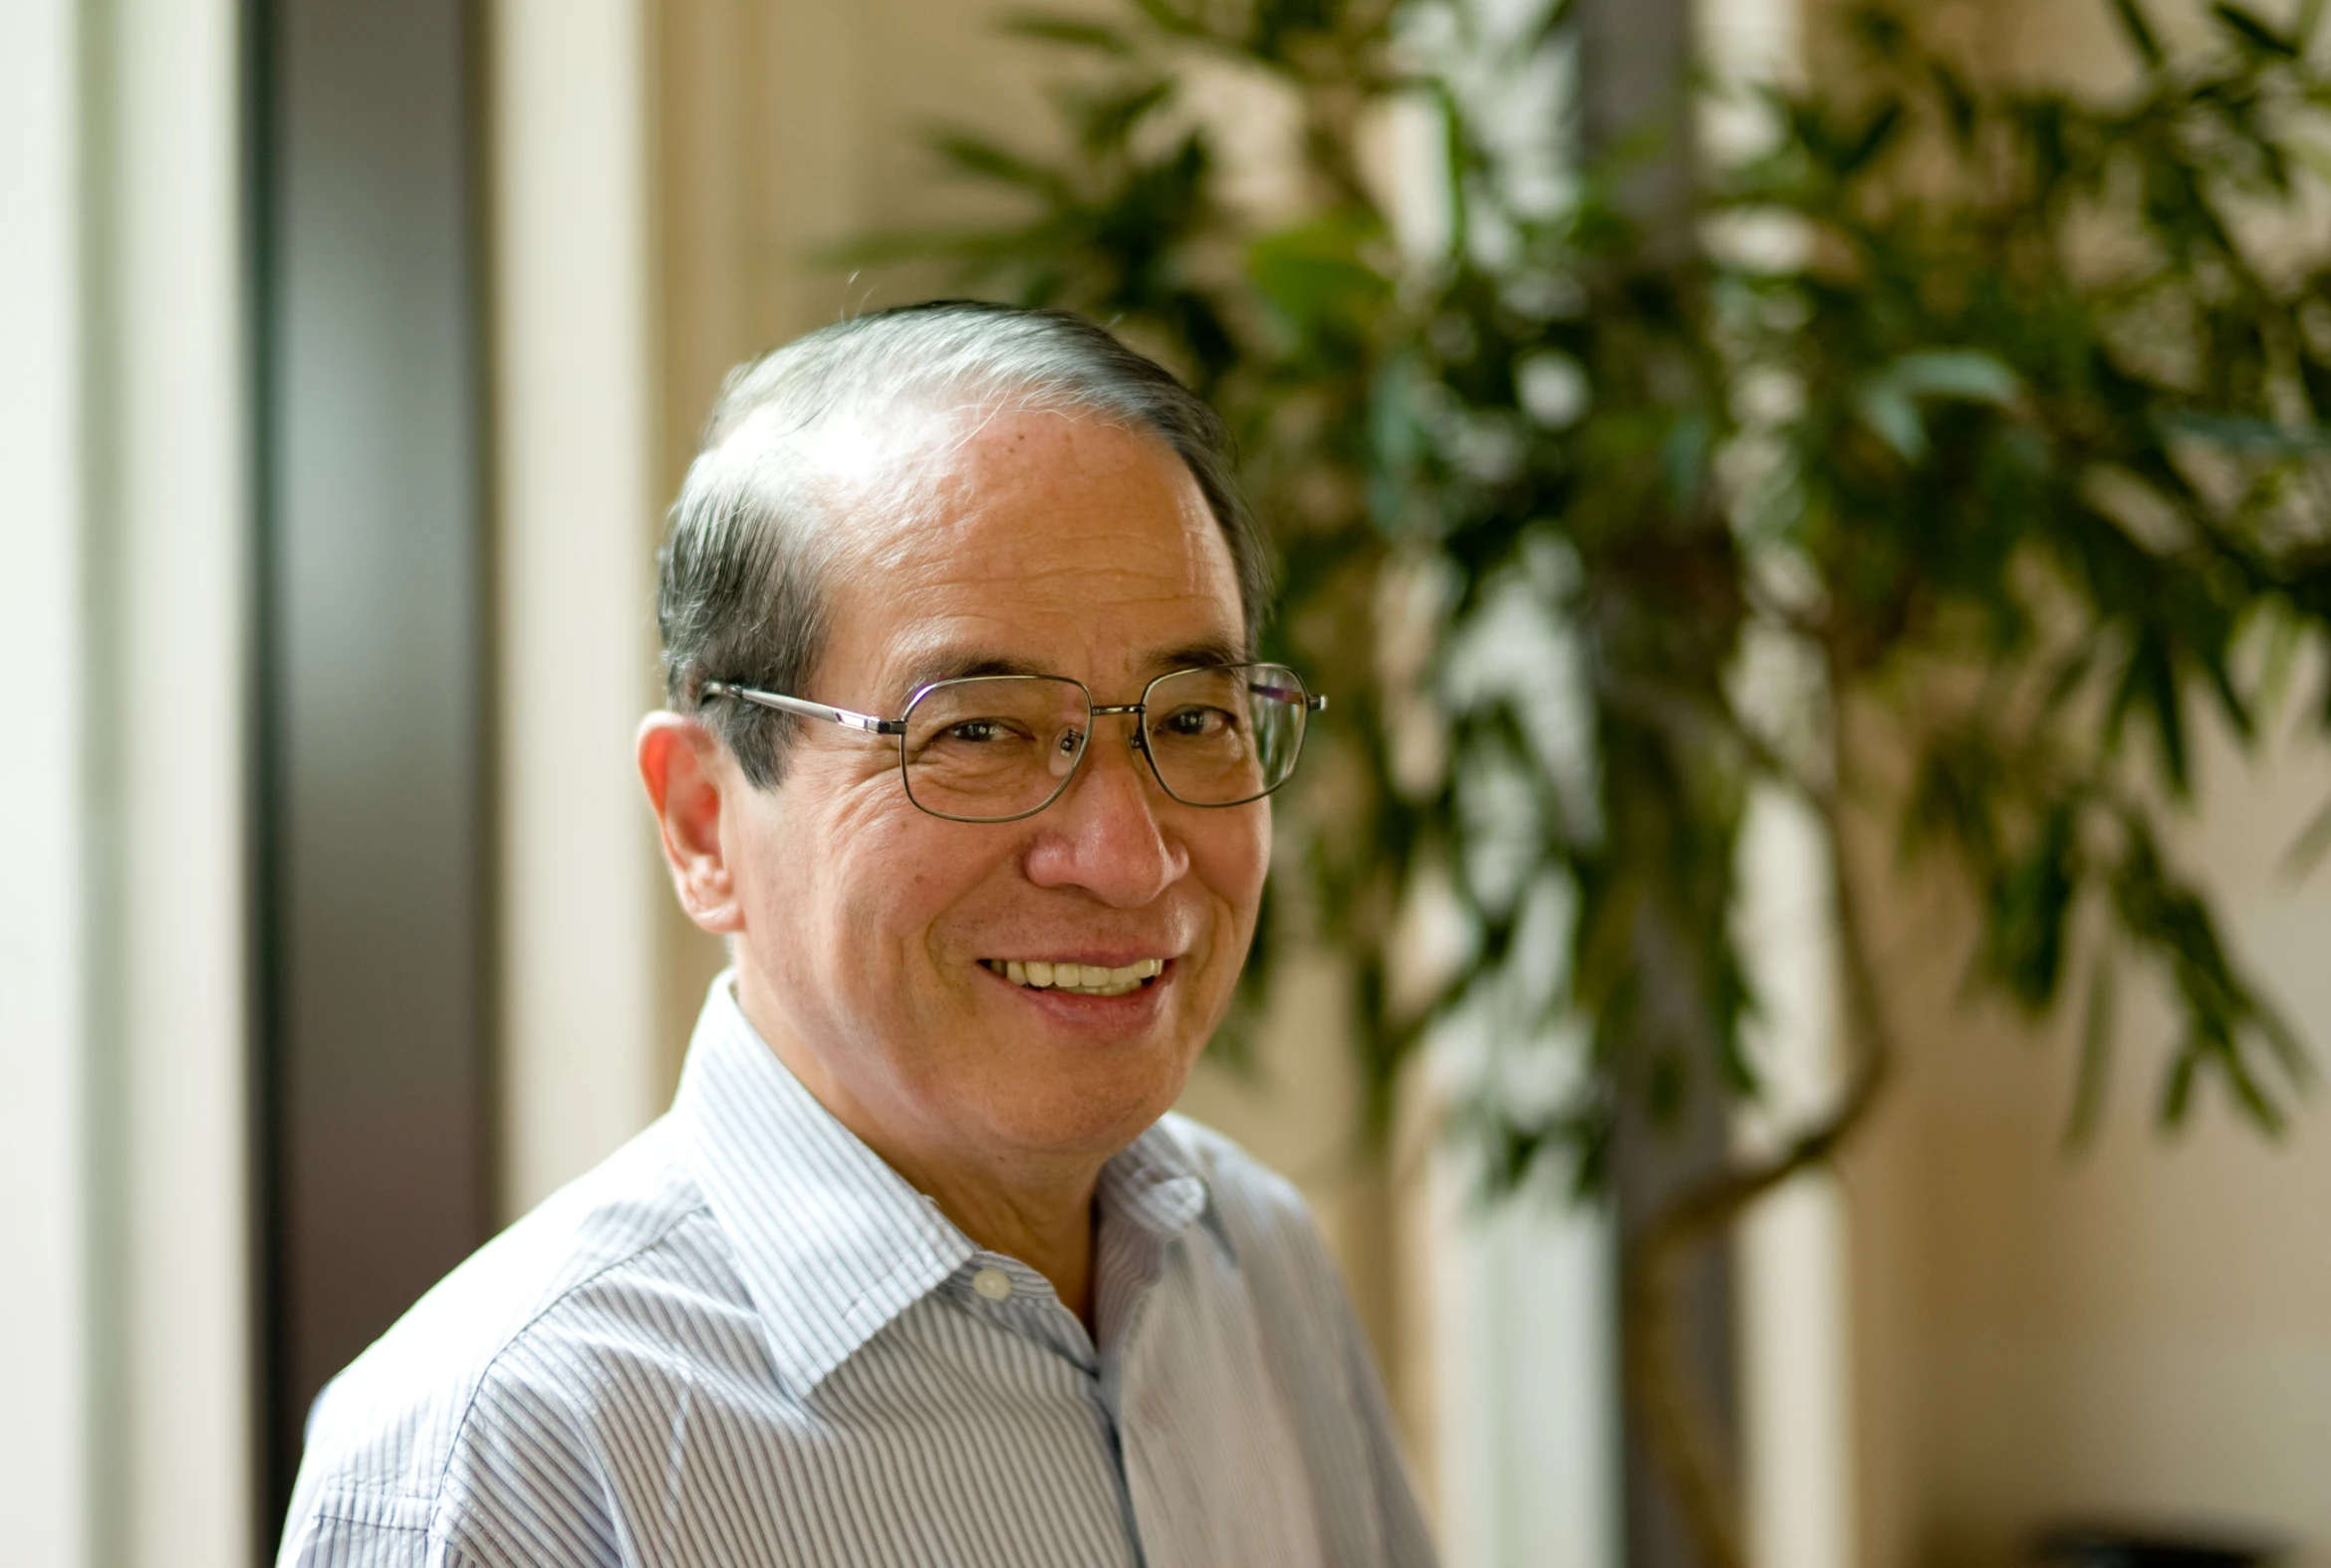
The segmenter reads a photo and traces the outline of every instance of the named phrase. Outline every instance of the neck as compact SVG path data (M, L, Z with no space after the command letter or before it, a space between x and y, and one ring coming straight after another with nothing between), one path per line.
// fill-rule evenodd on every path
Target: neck
M982 1249L1013 1257L1041 1273L1090 1333L1096 1332L1094 1311L1095 1195L1104 1159L1081 1153L997 1153L966 1148L944 1128L918 1127L900 1109L887 1116L831 1073L821 1056L784 1027L774 1008L758 1007L741 982L737 997L749 1021L778 1058L824 1108L921 1193Z
M1094 1196L1099 1169L1060 1180L965 1179L962 1171L917 1167L904 1156L886 1151L865 1132L852 1129L919 1190L931 1197L946 1216L984 1249L1013 1257L1031 1266L1051 1283L1059 1299L1083 1322L1089 1333L1094 1331Z

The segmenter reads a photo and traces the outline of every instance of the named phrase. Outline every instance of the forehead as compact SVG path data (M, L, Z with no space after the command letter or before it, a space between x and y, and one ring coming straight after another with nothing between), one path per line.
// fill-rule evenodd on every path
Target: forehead
M828 509L837 524L828 565L829 656L890 687L979 667L1036 668L1104 681L1184 662L1240 656L1243 634L1236 573L1227 542L1187 467L1162 442L1091 416L1022 410L980 418L923 420L912 434L861 436L862 452L835 451L837 484Z

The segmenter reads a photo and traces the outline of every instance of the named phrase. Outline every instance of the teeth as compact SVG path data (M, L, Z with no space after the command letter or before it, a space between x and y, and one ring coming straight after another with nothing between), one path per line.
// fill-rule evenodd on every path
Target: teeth
M987 966L1016 983L1038 988L1055 988L1081 994L1115 996L1129 993L1145 981L1162 974L1164 959L1148 958L1117 968L1062 961L1021 960L987 961Z

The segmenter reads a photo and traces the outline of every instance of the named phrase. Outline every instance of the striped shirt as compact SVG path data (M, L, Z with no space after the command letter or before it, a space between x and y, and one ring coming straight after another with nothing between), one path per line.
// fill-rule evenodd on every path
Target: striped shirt
M1098 1187L1096 1343L1041 1276L1014 1258L982 1250L816 1102L749 1027L723 978L706 1002L670 1113L455 1269L325 1391L314 1410L280 1565L932 1565L1324 1568L1429 1564L1432 1553L1399 1457L1379 1382L1332 1264L1294 1190L1216 1135L1168 1116L1104 1167Z

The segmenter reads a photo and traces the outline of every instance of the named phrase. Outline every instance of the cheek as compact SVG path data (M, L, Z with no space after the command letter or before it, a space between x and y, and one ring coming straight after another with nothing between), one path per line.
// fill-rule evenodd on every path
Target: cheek
M951 913L977 901L977 891L1014 857L1011 834L944 822L907 803L894 771L877 778L850 781L826 798L826 807L775 838L767 850L780 858L800 863L781 897L766 908L773 928L783 940L788 928L799 932L802 945L819 948L870 979L879 972L896 985L899 969L947 944ZM853 982L839 973L826 983L847 990Z
M1271 814L1267 802L1250 811L1243 808L1224 814L1233 820L1210 824L1189 842L1192 869L1201 882L1231 910L1238 930L1251 928L1269 867L1272 838Z
M885 810L887 793L896 793L896 779L838 766L836 759L798 755L778 790L757 798L743 826L744 862L752 884L745 896L763 932L777 942L817 951L831 946L833 937L845 934L853 907L886 892L881 870L896 857L889 843L896 831Z

